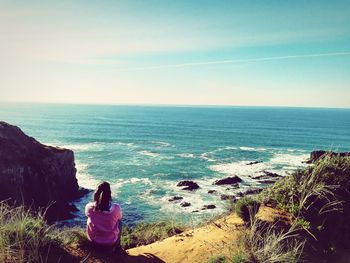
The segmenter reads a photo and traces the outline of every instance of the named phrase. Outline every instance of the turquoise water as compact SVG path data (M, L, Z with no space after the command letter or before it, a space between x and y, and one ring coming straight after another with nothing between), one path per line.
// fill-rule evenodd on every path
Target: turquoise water
M85 187L94 188L99 181L106 180L111 183L114 199L122 205L126 223L134 223L141 220L158 219L162 217L189 218L194 221L226 210L227 204L220 200L220 195L208 195L207 190L216 190L221 194L234 193L253 186L265 186L250 178L266 170L285 175L302 166L310 151L320 149L350 151L350 109L269 108L265 107L178 107L144 106L115 106L39 104L4 104L0 104L0 119L19 126L29 135L34 137L43 143L72 149L75 153L79 184ZM239 175L244 181L237 190L228 190L224 187L211 185L213 181L231 175ZM182 191L176 186L177 182L186 179L195 180L201 187L198 191L191 193ZM177 203L168 202L169 197L174 195L184 196L184 200L191 203L191 207L183 208ZM206 204L214 204L218 207L213 210L199 210ZM72 222L81 223L85 220L82 212L77 212L78 217ZM77 202L78 207L82 208L91 195ZM246 165L252 161L263 161L255 165ZM192 213L195 209L201 212Z

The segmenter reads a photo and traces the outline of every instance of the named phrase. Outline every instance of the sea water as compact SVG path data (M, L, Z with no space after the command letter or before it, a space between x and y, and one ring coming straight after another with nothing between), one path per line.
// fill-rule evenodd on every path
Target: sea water
M114 200L120 203L123 209L125 222L131 224L144 220L156 220L170 217L176 220L189 219L197 222L205 217L221 213L227 209L228 204L220 199L220 194L234 194L248 188L267 186L251 178L267 170L285 176L302 167L311 150L323 149L338 151L350 151L350 109L285 108L263 107L201 107L89 105L37 104L19 104L1 103L0 108L0 119L18 126L27 134L46 144L68 148L74 151L79 185L93 190L99 182L104 180L110 182ZM212 185L215 180L237 174L243 181L238 189L228 189L224 186ZM85 221L83 210L85 204L92 198L92 193L75 203L81 209L70 223L81 224ZM194 180L201 188L192 192L183 191L175 185L181 180ZM183 196L183 200L192 204L188 207L181 207L179 202L168 202L169 198L175 196ZM203 205L213 204L217 207L212 210L202 210ZM208 194L208 190L216 190L217 194ZM256 164L246 165L254 161L260 161Z

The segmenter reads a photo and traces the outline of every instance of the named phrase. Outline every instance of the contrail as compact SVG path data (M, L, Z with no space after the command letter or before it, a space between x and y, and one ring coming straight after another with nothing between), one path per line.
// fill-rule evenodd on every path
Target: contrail
M208 65L229 64L233 63L252 62L270 61L279 60L285 60L290 59L307 58L318 57L341 56L345 56L350 55L350 52L337 52L335 53L322 53L316 54L294 55L281 56L271 57L266 57L246 59L237 59L221 60L213 61L195 62L175 64L167 64L151 66L129 68L123 69L126 70L148 70L157 69L174 68L178 68L196 66Z

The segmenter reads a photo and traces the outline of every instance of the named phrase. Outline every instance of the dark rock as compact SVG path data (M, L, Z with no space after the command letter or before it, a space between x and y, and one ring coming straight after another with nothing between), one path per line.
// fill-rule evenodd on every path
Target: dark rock
M279 180L277 179L268 179L264 180L258 180L259 183L266 184L273 184L277 181Z
M174 196L169 199L167 200L170 202L174 201L181 200L184 198L180 196Z
M208 194L217 194L217 191L215 190L208 190Z
M261 180L275 178L280 178L284 177L276 173L271 172L264 170L263 173L265 174L253 177L252 178L252 179L257 180Z
M187 202L184 202L180 203L180 206L183 207L187 207L191 206L191 203Z
M215 205L211 204L207 205L204 205L202 209L203 210L211 209L215 209L217 207Z
M193 210L192 213L198 213L200 211L198 210Z
M277 178L280 177L284 177L276 173L264 170L263 172L266 176L271 177Z
M198 189L199 187L200 186L196 183L192 181L184 180L186 181L180 181L177 185L178 187L185 186L185 187L180 190L183 190L192 191Z
M226 190L230 190L237 189L239 188L239 184L237 183L230 185L230 187L227 187Z
M236 196L239 197L243 197L244 195L244 193L243 192L240 192L236 193Z
M312 151L310 154L310 159L306 162L308 163L312 163L319 159L320 158L327 153L326 151L322 150L318 150L316 151Z
M245 165L252 165L260 163L262 163L262 161L252 161L254 162L250 162Z
M216 185L232 185L238 183L242 181L238 176L231 176L233 177L228 177L223 179L217 180L213 183Z
M263 189L261 188L251 188L253 189L249 189L244 192L240 192L236 193L236 196L239 197L243 197L247 195L252 195L260 193Z
M83 187L79 187L78 191L77 198L80 198L88 194L89 193L93 192L93 190L84 188Z
M226 200L235 201L236 199L237 198L233 195L228 195L224 194L220 196L221 201L222 200Z
M23 133L21 129L17 127L4 122L0 122L0 200L8 199L12 203L23 204L36 209L41 207L45 208L50 205L45 214L48 220L61 218L59 216L51 215L54 206L62 215L66 211L70 213L67 204L85 194L88 190L79 189L76 177L76 170L74 160L74 153L70 150L44 145Z
M313 163L324 156L324 155L328 154L332 156L336 156L337 155L341 157L350 156L350 152L342 152L338 153L329 151L319 150L315 150L317 151L312 151L310 155L310 159L305 163Z

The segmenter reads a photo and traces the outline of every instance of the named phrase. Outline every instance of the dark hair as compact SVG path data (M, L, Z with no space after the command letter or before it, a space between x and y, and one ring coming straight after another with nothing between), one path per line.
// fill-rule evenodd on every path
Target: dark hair
M97 189L94 194L95 208L95 210L104 211L109 211L110 207L111 200L112 200L111 196L111 192L110 185L108 182L103 182L98 185Z

